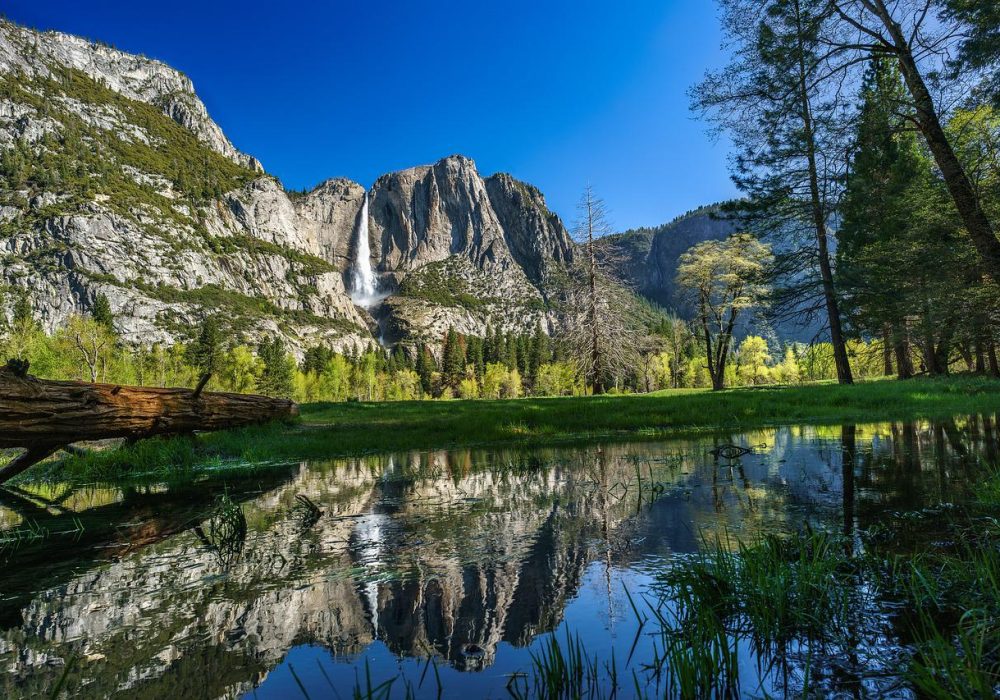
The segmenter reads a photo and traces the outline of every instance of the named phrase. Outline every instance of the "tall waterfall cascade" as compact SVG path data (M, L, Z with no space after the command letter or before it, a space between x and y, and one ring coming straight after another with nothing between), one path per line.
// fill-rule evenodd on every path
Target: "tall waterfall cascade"
M355 304L364 307L370 307L379 300L378 293L378 283L371 259L371 253L369 235L369 202L368 195L366 192L357 228L357 238L355 248L355 258L352 271L351 297Z

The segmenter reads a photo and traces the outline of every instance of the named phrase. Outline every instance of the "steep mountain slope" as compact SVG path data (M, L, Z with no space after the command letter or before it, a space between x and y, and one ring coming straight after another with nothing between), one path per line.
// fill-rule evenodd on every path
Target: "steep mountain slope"
M205 312L221 313L235 329L253 335L279 332L300 345L319 338L338 345L367 343L368 329L344 291L342 277L331 262L317 256L319 243L308 245L296 210L275 180L261 175L256 161L237 152L207 115L188 79L166 66L62 34L30 32L3 21L0 30L0 287L6 287L5 304L9 308L17 294L27 293L38 318L51 331L70 315L89 309L98 294L107 294L127 341L170 342L185 336ZM309 202L320 209L327 199L325 190Z
M572 258L572 241L559 219L550 214L540 193L504 174L483 179L470 159L456 155L435 163L381 177L371 191L371 233L376 242L371 249L380 251L378 267L388 288L399 292L384 305L387 337L440 338L449 326L468 334L484 335L488 323L506 330L530 331L540 323L548 326L556 321L546 310L548 277L553 268L567 264Z
M370 192L369 249L384 292L393 294L384 305L369 311L353 303L347 290L358 265L360 215L366 194L362 185L341 179L328 180L307 194L287 193L253 158L237 151L209 116L187 77L159 62L55 32L39 33L0 21L0 292L0 315L8 315L18 295L27 294L40 321L51 331L73 314L87 311L100 293L108 296L125 341L169 343L189 337L204 314L219 313L248 338L280 332L298 351L320 341L339 348L368 344L381 334L396 340L419 337L437 341L450 324L467 333L482 333L488 324L521 331L557 321L547 309L546 280L573 257L568 233L537 190L502 174L484 180L471 160L458 156L379 178Z

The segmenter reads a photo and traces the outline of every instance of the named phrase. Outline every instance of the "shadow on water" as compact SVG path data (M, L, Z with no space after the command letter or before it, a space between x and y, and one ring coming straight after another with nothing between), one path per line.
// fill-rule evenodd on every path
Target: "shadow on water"
M461 450L387 455L295 466L235 482L209 481L167 488L35 487L0 492L3 572L0 576L0 696L45 697L57 684L78 697L222 697L253 693L260 698L351 696L356 684L394 682L391 697L405 696L407 683L416 696L443 697L506 696L510 684L522 683L548 642L571 634L606 667L614 658L624 698L631 693L633 674L655 694L665 692L642 668L654 652L653 637L640 629L633 608L664 573L712 539L725 543L766 534L788 535L806 527L841 534L846 556L864 548L862 533L897 515L945 503L964 503L984 465L998 463L997 417L972 416L939 423L787 428L670 441L537 450ZM873 638L888 649L898 644L890 625L876 615L875 627L859 629L840 662L809 671L826 690L861 696L900 686L891 669L873 661ZM801 667L776 677L748 647L738 646L738 686L749 692L783 692L795 686ZM745 449L732 453L719 449L729 443Z

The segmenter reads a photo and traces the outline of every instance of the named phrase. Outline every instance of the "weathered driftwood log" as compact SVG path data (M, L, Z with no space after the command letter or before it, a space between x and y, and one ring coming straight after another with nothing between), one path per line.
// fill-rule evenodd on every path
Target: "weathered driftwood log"
M26 375L15 366L0 367L0 448L23 448L27 451L0 470L0 484L73 442L116 438L139 439L155 436L227 429L263 423L297 415L299 409L293 401L253 395L194 391L190 390L40 380Z

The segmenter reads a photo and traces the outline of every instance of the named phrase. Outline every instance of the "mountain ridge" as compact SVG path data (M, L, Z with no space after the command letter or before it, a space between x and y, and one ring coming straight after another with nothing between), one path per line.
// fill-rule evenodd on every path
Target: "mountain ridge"
M487 328L530 333L539 326L554 334L562 321L553 303L576 248L562 220L549 209L540 190L503 172L484 177L472 159L459 155L381 175L368 190L347 178L328 178L307 192L289 192L252 157L237 150L209 115L188 77L163 63L58 32L37 32L0 20L0 237L0 313L9 316L18 295L27 294L40 323L51 332L74 314L92 310L98 296L108 297L121 336L126 342L171 344L192 337L204 315L219 314L237 331L251 336L282 335L297 355L318 342L340 350L356 350L383 340L438 343L450 326L467 335L485 335ZM370 263L389 298L375 309L360 307L350 297L352 267L357 266L361 208L367 196ZM655 283L665 276L646 262L636 288L657 303Z

